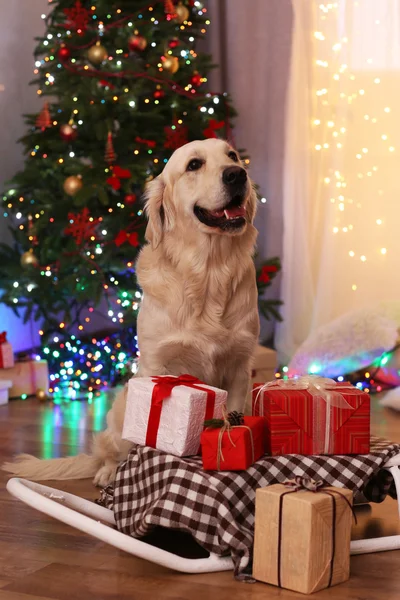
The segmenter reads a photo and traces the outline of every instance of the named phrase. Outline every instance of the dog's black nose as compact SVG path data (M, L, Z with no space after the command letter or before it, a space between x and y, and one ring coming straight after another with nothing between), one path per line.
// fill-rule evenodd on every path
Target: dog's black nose
M223 172L223 182L227 185L232 186L236 186L243 185L247 179L247 175L246 170L241 167L237 166L227 167Z

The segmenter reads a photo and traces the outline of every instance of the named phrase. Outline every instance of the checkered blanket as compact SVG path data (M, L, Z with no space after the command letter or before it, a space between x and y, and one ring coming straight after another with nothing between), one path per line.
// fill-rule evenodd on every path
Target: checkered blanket
M262 458L245 471L235 472L207 472L202 470L201 457L179 458L148 447L134 446L127 459L119 467L114 485L104 489L99 502L109 508L113 508L118 529L134 537L141 537L148 534L157 526L190 532L197 542L208 551L220 555L231 555L235 565L235 575L248 566L253 544L255 492L257 488L286 481L297 475L307 475L314 479L322 479L325 484L352 489L355 493L362 491L368 501L380 502L389 494L395 498L394 484L390 473L381 468L394 455L400 453L400 445L372 438L370 455L344 456L311 456L289 455Z

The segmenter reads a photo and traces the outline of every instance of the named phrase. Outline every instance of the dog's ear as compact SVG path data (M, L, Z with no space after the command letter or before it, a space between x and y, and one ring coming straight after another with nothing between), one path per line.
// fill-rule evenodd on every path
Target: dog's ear
M251 184L251 192L248 201L246 205L247 219L249 222L253 223L255 216L257 208L257 195L255 189L254 184Z
M145 208L148 219L148 222L145 234L146 240L150 243L153 248L157 248L162 239L164 228L168 227L170 223L166 223L166 219L164 203L165 184L161 174L146 185L145 195L146 203Z

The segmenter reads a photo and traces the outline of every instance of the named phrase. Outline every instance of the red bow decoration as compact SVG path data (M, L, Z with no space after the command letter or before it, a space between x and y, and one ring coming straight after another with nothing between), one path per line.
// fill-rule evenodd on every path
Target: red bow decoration
M195 377L188 374L184 374L178 377L168 376L155 376L151 378L155 385L153 389L151 403L150 411L146 436L146 446L156 447L157 437L163 402L170 397L174 387L179 386L184 386L207 392L207 402L206 406L205 421L213 418L215 402L215 391L206 387L202 387L203 383Z
M214 119L210 119L209 123L207 128L203 130L203 133L204 137L209 138L217 138L217 136L216 131L224 127L225 127L225 121L218 121Z
M156 144L156 142L152 140L144 139L138 136L135 139L136 142L147 145L150 148L155 148Z
M121 187L121 179L129 179L132 174L128 169L124 169L118 166L114 166L112 175L105 181L115 190L118 191Z
M121 246L123 244L127 241L128 241L130 245L135 247L139 246L139 241L138 234L137 232L133 232L129 233L125 230L121 230L117 235L114 241L117 247Z
M7 341L7 333L8 332L4 331L0 333L0 344L6 343Z
M261 283L268 283L272 280L270 275L271 273L275 273L279 270L278 269L276 265L264 265L261 270L261 272L257 280Z

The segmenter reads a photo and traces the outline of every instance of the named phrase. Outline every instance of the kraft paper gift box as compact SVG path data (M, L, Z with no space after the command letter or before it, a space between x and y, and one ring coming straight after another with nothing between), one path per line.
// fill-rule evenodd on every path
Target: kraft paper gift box
M254 554L253 561L253 577L260 581L291 590L307 594L344 582L349 578L350 566L350 542L352 519L352 491L342 488L325 487L315 492L301 490L290 493L285 485L279 484L257 489L256 493Z
M205 420L222 417L222 412L227 400L227 392L204 384L196 378L189 375L183 375L179 377L166 376L141 378L133 377L128 383L126 410L125 414L122 437L131 442L152 447L177 456L189 456L196 455L200 449L200 439Z
M5 380L0 380L0 405L4 405L8 403L9 391L10 386L11 388L12 383L11 381Z
M38 390L43 390L47 392L49 387L49 377L48 364L46 360L28 360L16 362L12 368L0 370L0 378L6 379L12 381L12 385L9 391L9 398L18 398L24 395L28 396L35 395Z
M268 449L272 455L295 454L309 455L316 454L367 454L370 448L370 398L368 394L349 384L339 384L330 379L312 376L306 376L298 379L281 380L264 384L255 384L253 388L253 415L266 417L268 425Z
M201 443L203 467L206 470L234 471L245 470L266 453L266 420L262 417L244 417L244 421L243 425L217 428L206 428L201 435Z
M260 381L265 382L274 380L277 367L277 355L275 350L259 345L256 348L252 361L251 381L252 385ZM252 410L251 406L252 402L251 390L246 400L244 413L247 415L251 415Z
M14 366L14 355L12 346L7 340L7 336L6 331L0 332L0 369L10 368Z

